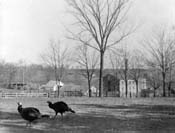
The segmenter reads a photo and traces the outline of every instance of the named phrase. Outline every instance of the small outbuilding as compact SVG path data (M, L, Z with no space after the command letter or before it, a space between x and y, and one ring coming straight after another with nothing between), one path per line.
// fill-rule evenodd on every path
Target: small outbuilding
M98 90L95 86L91 86L91 96L98 96L99 94L99 88ZM85 93L86 96L89 96L89 90L87 88L87 91Z
M40 89L41 91L41 89L45 91L57 91L58 89L58 87L63 87L64 85L64 83L60 81L57 81L51 80L46 84L41 86Z

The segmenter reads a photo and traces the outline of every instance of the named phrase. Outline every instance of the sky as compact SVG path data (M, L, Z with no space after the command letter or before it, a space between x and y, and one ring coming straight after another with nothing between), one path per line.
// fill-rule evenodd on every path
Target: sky
M19 62L19 60L23 60L29 64L32 63L40 63L41 61L40 54L47 50L49 41L51 39L60 40L61 45L65 45L70 46L72 42L66 40L65 36L66 32L64 26L66 23L66 21L71 21L66 11L68 8L64 0L0 0L0 58L8 62ZM133 0L132 6L129 13L130 19L134 22L142 24L138 31L137 35L135 35L134 40L138 40L142 38L142 35L146 34L154 25L161 24L175 24L175 0ZM135 44L130 47L137 47Z

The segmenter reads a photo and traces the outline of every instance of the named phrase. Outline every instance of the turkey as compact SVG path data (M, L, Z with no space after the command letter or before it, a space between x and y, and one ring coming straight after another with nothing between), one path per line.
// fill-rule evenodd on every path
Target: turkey
M17 109L22 118L26 120L27 121L26 126L28 126L28 123L30 127L31 125L31 123L35 120L42 118L48 118L51 116L47 115L42 115L38 109L33 107L29 107L23 108L21 103L19 101L18 104L18 108Z
M69 107L68 106L65 102L61 101L53 103L49 101L47 101L49 107L55 111L55 115L54 119L56 117L59 112L61 115L62 120L63 118L63 114L66 112L70 112L74 113L76 112Z

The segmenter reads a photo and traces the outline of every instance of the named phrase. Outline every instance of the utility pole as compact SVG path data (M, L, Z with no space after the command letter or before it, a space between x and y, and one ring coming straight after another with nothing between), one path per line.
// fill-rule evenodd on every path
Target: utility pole
M22 65L22 87L24 90L25 78L25 74L24 70L25 66L24 60L23 59L21 63Z

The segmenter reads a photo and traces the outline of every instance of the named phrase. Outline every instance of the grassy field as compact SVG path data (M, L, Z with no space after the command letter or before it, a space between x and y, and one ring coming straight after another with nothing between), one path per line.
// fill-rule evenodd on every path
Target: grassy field
M71 97L73 98L61 98L57 99L53 98L52 99L44 98L28 98L0 99L0 133L36 133L40 132L67 133L91 133L95 132L99 133L128 132L165 132L175 132L175 98L153 98L133 99L111 98L89 98L84 97L78 98ZM48 114L54 116L53 110L49 109L46 102L47 100L54 101L52 102L62 100L68 103L72 109L76 110L76 114L66 113L62 121L60 115L55 119L52 118L48 119L41 119L32 124L32 127L26 127L26 121L21 118L17 111L17 102L22 102L24 107L32 106L38 108L42 114Z

